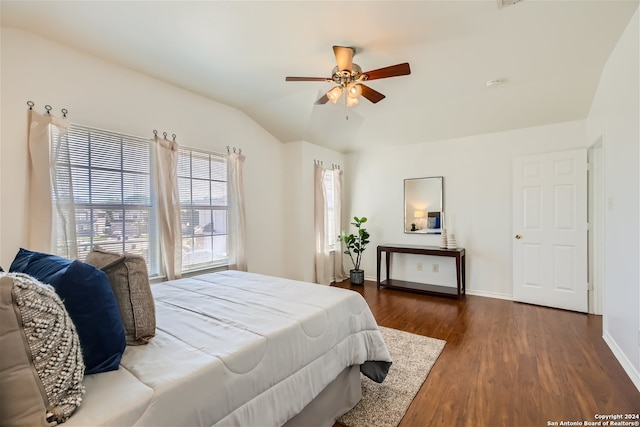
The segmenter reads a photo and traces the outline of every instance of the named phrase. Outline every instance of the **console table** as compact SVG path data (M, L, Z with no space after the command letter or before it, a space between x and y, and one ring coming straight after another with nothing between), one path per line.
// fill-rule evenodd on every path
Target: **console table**
M433 246L400 245L390 244L377 246L377 288L384 286L388 288L401 289L443 296L460 299L465 293L465 248L445 249ZM402 253L434 256L455 257L457 284L457 288L414 282L399 280L390 278L391 253ZM386 280L381 281L381 262L382 252L386 252Z

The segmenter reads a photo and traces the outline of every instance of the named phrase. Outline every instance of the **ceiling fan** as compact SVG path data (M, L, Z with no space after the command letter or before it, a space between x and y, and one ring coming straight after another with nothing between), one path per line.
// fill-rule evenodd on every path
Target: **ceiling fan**
M386 96L364 84L367 81L398 76L408 75L411 73L409 63L404 63L369 71L363 73L360 66L352 61L355 54L355 48L339 46L332 46L336 60L337 66L333 69L331 78L315 77L286 77L285 81L324 81L337 84L337 85L315 102L315 104L324 104L330 101L335 104L344 93L345 104L349 107L359 104L359 97L362 96L374 104L385 98Z

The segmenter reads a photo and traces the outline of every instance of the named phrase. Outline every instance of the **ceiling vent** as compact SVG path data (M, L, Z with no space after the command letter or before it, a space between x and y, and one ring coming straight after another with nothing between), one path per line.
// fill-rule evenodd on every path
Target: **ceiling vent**
M497 0L498 9L499 8L501 8L513 5L518 3L523 0Z

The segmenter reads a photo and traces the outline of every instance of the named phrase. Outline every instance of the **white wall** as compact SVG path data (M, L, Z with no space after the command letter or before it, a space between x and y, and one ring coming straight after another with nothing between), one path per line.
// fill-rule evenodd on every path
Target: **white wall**
M348 175L348 171L344 171L344 155L335 151L303 141L284 143L284 152L286 169L285 174L285 230L288 235L285 251L285 275L290 278L311 282L315 281L314 249L315 251L314 222L314 160L322 161L325 168L330 168L334 163L342 167L343 175Z
M7 269L19 247L24 244L26 233L27 145L27 101L33 101L38 111L44 112L44 105L50 104L58 115L62 107L68 109L70 119L75 123L151 138L153 130L177 134L179 144L223 153L227 145L241 148L246 156L244 176L249 241L247 255L249 271L275 275L283 275L284 226L283 145L243 113L235 109L160 81L22 31L3 28L1 40L2 75L0 151L0 233L2 240L0 263Z
M374 279L376 272L376 246L385 243L428 245L439 245L440 235L408 234L403 233L403 180L410 177L444 176L444 209L447 227L455 232L458 246L466 249L467 258L466 283L468 293L504 298L512 298L512 160L514 156L586 147L586 125L584 120L566 123L476 136L450 140L369 150L348 155L346 168L350 173L346 183L348 197L347 216L368 216L367 230L371 233L372 243L365 253L363 264L367 278ZM454 260L438 257L404 257L394 254L393 279L417 280L450 286L455 284ZM416 264L419 260L425 264L422 272L416 271ZM439 274L431 273L433 263L439 263Z
M587 120L588 140L592 144L602 135L604 143L604 187L605 259L603 311L603 336L639 390L640 388L640 190L640 109L639 105L640 91L639 78L640 38L639 13L637 9L635 14L618 42L605 67Z

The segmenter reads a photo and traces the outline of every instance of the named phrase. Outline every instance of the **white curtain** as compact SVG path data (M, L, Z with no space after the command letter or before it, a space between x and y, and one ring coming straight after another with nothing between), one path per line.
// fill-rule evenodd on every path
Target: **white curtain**
M28 249L36 251L51 252L70 259L78 258L73 190L73 182L70 167L67 131L70 121L65 117L57 117L49 113L42 115L30 109L28 118L29 126L28 142L30 162L29 176L28 215Z
M156 135L154 139L154 159L156 163L155 186L157 198L157 208L160 244L163 273L167 280L173 280L181 277L182 263L182 246L180 204L177 176L178 145L175 140L171 141L165 138L161 138Z
M335 228L331 232L332 241L337 241L337 237L341 232L342 228L341 224L342 214L342 170L335 166L332 171L333 175L333 187ZM334 271L335 281L338 282L345 280L347 277L343 265L343 256L340 242L336 242L334 254Z
M233 150L228 149L227 161L228 197L228 227L227 234L229 253L229 268L241 271L247 271L247 265L245 249L246 241L246 227L242 171L243 163L246 157L241 154L241 149L238 153L235 148Z
M329 172L320 164L317 161L314 166L314 223L315 245L315 282L319 284L330 285L330 258L329 249L326 244L327 227L326 224L326 195L324 187L324 174Z

